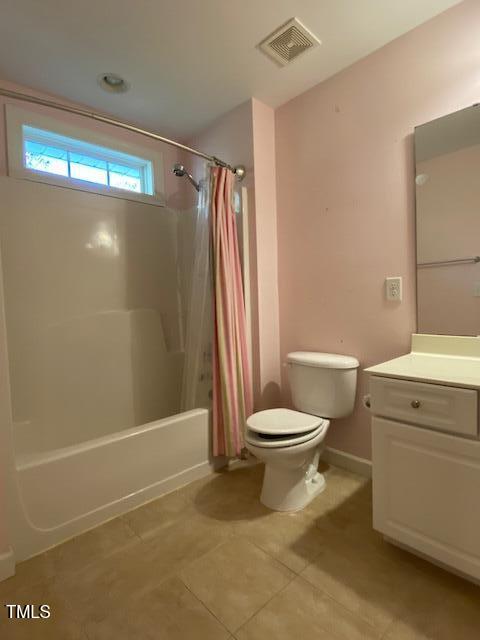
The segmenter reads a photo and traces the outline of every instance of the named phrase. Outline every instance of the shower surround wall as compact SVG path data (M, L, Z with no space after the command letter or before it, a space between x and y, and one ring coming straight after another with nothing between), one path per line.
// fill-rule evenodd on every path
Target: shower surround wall
M188 185L171 174L170 166L186 158L177 150L121 130L47 108L32 106L34 111L161 152L164 161L166 207L162 207L5 177L7 167L4 122L0 118L0 187L2 191L2 244L10 355L10 375L14 426L11 431L10 400L6 383L6 362L2 360L0 451L0 579L12 572L12 556L9 544L14 540L18 560L34 553L183 482L209 472L208 413L205 408L161 420L179 412L187 298L191 268L197 194ZM12 495L21 495L7 516L6 499L7 485ZM7 82L0 83L5 88L40 95ZM41 384L31 385L32 373Z
M281 357L291 350L304 349L351 354L359 357L362 367L392 358L409 350L410 335L415 329L415 267L413 129L417 125L478 102L480 97L480 2L467 0L389 44L361 61L282 106L276 111L278 230ZM365 458L370 458L370 414L361 404L362 395L368 391L366 377L361 373L355 411L352 417L335 423L328 436L328 446ZM404 279L404 298L401 304L385 301L384 277L398 275ZM284 402L289 403L289 393L284 379Z
M15 438L17 456L61 448L178 413L184 353L181 320L182 303L177 275L177 221L179 213L169 209L31 182L0 178L0 226Z
M135 134L81 117L35 105L3 98L0 103L13 103L79 127L160 152L164 161L165 207L146 206L132 201L100 197L69 189L54 188L27 181L5 181L5 187L13 202L18 198L20 211L15 215L3 216L3 263L12 262L12 269L18 268L26 254L24 270L33 269L32 277L23 279L19 296L18 283L6 279L7 315L11 318L9 335L14 417L22 450L58 448L75 442L75 422L82 426L83 440L176 413L180 410L180 394L175 392L181 385L186 297L189 281L196 195L186 183L172 175L170 167L182 157L178 150ZM54 434L44 442L33 442L27 421L36 413L36 425L62 424L62 433ZM3 117L0 132L0 175L7 173L6 136ZM59 398L65 398L64 406L79 406L78 416L64 415ZM45 388L34 389L29 379L33 376L44 381ZM2 81L1 86L29 93L37 93ZM73 361L77 369L68 377L61 373ZM112 381L103 386L102 397L95 390L102 379ZM69 255L68 263L58 270L62 252ZM93 360L97 360L97 383L90 369ZM35 198L47 203L40 212L35 207ZM95 420L85 421L92 413L91 406L98 407ZM40 371L36 361L48 363L48 370ZM168 376L163 375L161 361L168 365ZM153 391L160 385L166 388L160 396ZM77 395L89 388L83 402ZM9 293L8 285L16 290ZM110 362L114 370L107 370Z

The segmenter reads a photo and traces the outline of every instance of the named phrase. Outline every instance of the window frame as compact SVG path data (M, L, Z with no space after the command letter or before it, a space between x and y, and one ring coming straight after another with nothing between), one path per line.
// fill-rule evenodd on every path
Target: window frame
M159 206L165 206L163 155L145 147L138 146L112 136L60 120L10 104L5 105L8 173L10 177L35 181L61 187L109 196ZM86 143L105 148L107 156L109 151L112 156L110 161L114 161L115 153L128 155L151 163L154 195L150 195L70 177L27 168L24 163L24 141L23 126L31 127ZM121 163L121 156L116 159ZM56 143L52 139L52 147ZM78 152L72 148L71 152Z

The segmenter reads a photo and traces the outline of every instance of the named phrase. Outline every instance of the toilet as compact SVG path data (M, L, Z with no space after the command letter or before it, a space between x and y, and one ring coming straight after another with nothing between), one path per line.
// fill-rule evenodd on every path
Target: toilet
M265 410L252 414L246 421L245 445L252 454L265 463L265 473L260 500L268 508L279 511L297 511L302 509L325 488L325 478L317 471L324 440L330 425L330 419L345 417L352 413L355 400L358 360L350 356L313 352L294 352L287 355L288 376L294 410L280 408Z

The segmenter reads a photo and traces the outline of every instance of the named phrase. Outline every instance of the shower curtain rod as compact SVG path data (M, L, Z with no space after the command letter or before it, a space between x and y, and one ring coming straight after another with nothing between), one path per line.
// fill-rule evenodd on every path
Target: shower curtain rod
M197 150L162 136L154 132L143 129L131 124L85 109L73 107L27 94L0 88L0 95L11 98L57 109L70 113L86 117L142 135L180 149L212 162L217 166L229 169L235 174L238 180L242 180L245 175L245 167L239 165L234 167L216 157L205 154Z

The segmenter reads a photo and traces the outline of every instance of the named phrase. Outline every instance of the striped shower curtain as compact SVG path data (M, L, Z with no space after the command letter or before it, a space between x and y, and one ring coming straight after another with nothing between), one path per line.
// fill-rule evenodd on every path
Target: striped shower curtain
M253 411L252 386L247 352L245 311L241 268L235 215L232 203L234 176L230 169L216 167L212 169L211 214L211 239L214 299L213 372L213 451L214 455L238 456L244 446L244 430L246 417Z

